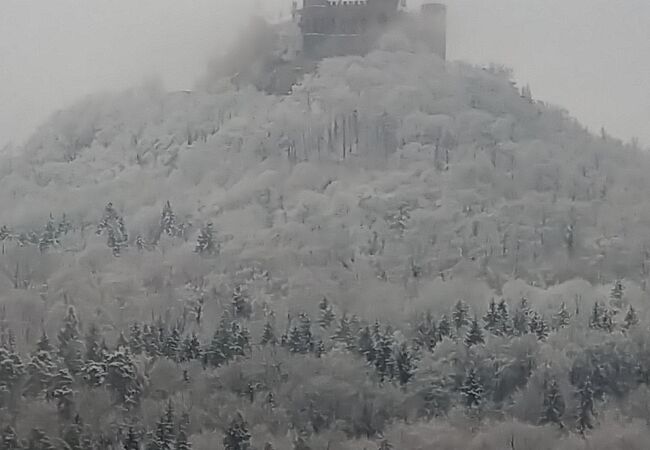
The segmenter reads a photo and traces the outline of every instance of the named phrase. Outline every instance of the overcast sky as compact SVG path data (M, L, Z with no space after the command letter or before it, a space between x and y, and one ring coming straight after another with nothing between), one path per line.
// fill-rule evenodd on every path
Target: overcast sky
M83 96L102 90L122 89L140 83L143 79L158 75L170 90L190 88L201 73L208 59L222 50L243 25L255 5L262 5L266 15L276 19L280 12L289 13L290 0L0 0L0 146L10 140L19 142L50 114ZM650 145L650 0L449 0L449 54L451 59L462 59L477 63L498 62L514 67L518 80L531 85L535 97L563 106L595 131L604 125L611 134L627 139L636 136ZM411 7L422 1L410 0Z

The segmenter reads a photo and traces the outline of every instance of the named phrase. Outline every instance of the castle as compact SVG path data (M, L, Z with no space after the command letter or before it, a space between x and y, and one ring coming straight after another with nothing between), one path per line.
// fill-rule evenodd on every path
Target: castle
M295 2L293 16L300 26L303 42L303 56L314 59L353 54L364 54L368 52L384 30L400 20L407 20L408 15L402 12L400 6L404 6L405 0L303 0L303 7L299 10ZM422 6L420 15L407 26L425 36L430 48L442 58L446 58L446 6L438 3L429 3Z

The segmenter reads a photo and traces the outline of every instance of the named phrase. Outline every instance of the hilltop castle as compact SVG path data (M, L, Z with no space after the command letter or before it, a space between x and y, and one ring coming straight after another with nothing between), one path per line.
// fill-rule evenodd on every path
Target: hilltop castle
M404 5L405 0L303 0L303 8L299 10L295 1L293 15L300 27L303 40L303 56L313 59L354 54L364 54L368 52L379 37L390 25L402 20L407 20L407 16L400 7ZM444 59L446 55L446 6L438 3L429 3L422 6L420 15L408 26L417 28L426 39L432 50Z

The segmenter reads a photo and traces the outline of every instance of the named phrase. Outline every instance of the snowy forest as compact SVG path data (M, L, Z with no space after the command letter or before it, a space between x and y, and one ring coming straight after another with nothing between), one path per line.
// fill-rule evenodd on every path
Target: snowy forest
M213 64L192 92L167 92L154 81L125 92L97 94L53 115L24 145L0 155L0 449L249 450L501 449L520 450L646 448L650 435L650 317L648 312L650 265L650 155L635 142L622 142L602 130L593 134L563 110L534 98L534 88L516 85L508 68L443 61L419 47L410 35L396 31L386 34L372 54L324 60L286 95L269 94ZM268 72L282 57L282 38L270 26L236 48L221 63L253 67L251 74Z

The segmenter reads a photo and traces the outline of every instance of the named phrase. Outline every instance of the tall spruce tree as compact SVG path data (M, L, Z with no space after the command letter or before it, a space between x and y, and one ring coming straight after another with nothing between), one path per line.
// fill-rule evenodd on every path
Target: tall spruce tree
M336 317L332 306L326 297L324 297L319 304L319 323L320 327L326 330L329 329Z
M488 310L483 319L484 324L484 328L489 332L496 335L501 335L500 318L498 307L493 297L488 306Z
M73 374L79 373L83 366L83 353L82 355L83 344L80 340L80 335L79 324L74 307L70 306L64 319L63 326L59 332L58 336L59 348L58 346L59 355L62 359L69 370Z
M224 450L251 450L251 436L248 430L248 425L241 414L237 413L230 423L230 425L226 431L226 434L223 440Z
M8 425L4 427L0 436L0 450L20 450L22 447L18 439L15 431L12 426Z
M417 366L415 353L409 349L406 343L403 343L395 349L394 359L395 363L395 369L398 381L403 386L413 379Z
M195 248L195 252L201 255L209 255L213 254L217 252L217 246L215 240L213 227L213 223L210 222L200 229L199 235L197 241Z
M458 336L461 329L470 323L469 316L469 308L462 300L458 300L453 309L452 314L452 320Z
M25 450L55 450L56 448L49 437L40 429L34 428L30 433Z
M564 425L562 419L566 408L564 400L560 391L558 383L555 379L545 380L543 396L544 395L542 412L540 420L540 424L554 424L563 429Z
M624 319L624 328L627 330L633 327L639 323L639 319L635 309L630 305Z
M581 434L585 434L586 432L594 427L594 393L591 380L588 376L583 384L579 387L576 394L577 400L576 430Z
M554 327L557 329L561 329L567 327L570 323L571 316L568 310L567 311L566 303L562 302L558 311L553 317L554 321Z
M471 347L475 345L483 344L485 341L483 333L478 321L479 320L475 317L471 322L470 327L466 334L464 342L467 347Z

